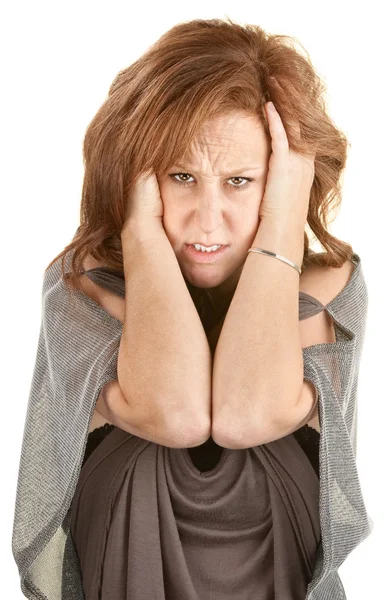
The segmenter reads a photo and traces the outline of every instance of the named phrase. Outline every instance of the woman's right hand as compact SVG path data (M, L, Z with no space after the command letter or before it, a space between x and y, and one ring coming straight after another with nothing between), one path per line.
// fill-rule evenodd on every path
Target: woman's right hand
M160 191L156 175L152 169L139 176L132 189L127 200L125 215L125 223L129 220L140 223L148 223L152 225L154 223L163 227L163 202L161 198Z

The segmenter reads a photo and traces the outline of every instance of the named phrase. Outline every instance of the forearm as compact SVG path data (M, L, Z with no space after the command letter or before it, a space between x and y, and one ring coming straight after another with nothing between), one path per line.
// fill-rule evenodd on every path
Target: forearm
M211 408L211 374L212 362L209 345L197 311L185 283L175 255L164 231L155 232L152 240L144 239L137 228L133 227L122 235L122 246L126 287L125 298L125 315L118 359L118 379L127 402L142 410L151 422L174 423L176 427L185 428L190 438L197 432L207 430L207 438L210 432Z
M214 356L212 401L213 405L213 431L226 436L230 431L233 439L241 439L250 431L258 431L258 426L266 428L266 423L278 423L298 401L303 381L303 360L299 329L299 274L294 268L275 258L250 252L246 260L220 335ZM301 265L304 246L304 228L293 222L282 223L262 218L252 246L276 252Z

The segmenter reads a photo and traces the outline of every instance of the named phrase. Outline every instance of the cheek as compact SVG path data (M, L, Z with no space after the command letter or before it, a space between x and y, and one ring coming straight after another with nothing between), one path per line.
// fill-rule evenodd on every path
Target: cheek
M257 227L260 217L259 213L262 201L263 192L258 189L254 190L252 194L250 194L245 203L241 205L238 213L237 218L239 220L244 231L250 231L254 228Z
M160 193L163 204L163 227L170 242L174 249L177 250L181 244L185 242L185 232L187 227L188 215L186 211L180 191L176 189L174 185L166 180L160 180L159 185Z
M163 227L168 238L173 248L176 248L180 242L180 241L183 236L183 222L180 215L173 208L173 207L164 203L163 222Z
M163 213L166 219L170 222L175 219L181 207L181 202L177 192L168 181L164 183L159 185L160 193L163 204Z
M169 186L164 186L164 190L161 189L161 196L163 204L163 224L165 229L171 233L174 232L175 234L183 228L186 217L186 212L185 205L183 203L183 199L177 193L170 191Z
M258 219L253 221L253 222L244 233L243 239L244 239L246 244L249 248L252 243L255 237L256 236L260 221Z
M254 205L250 207L249 210L244 212L242 216L241 222L239 223L238 234L239 237L244 240L245 245L252 243L257 233L260 223L260 218L259 214L260 202L256 205L254 201Z

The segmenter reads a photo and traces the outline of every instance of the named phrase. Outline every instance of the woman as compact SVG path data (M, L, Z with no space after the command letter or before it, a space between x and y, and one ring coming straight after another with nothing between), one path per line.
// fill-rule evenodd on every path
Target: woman
M47 266L43 286L43 319L22 448L14 524L13 552L20 571L22 592L29 598L65 599L184 598L326 599L346 596L337 569L351 551L370 533L373 525L364 505L355 463L357 382L366 321L367 291L359 254L326 231L330 206L341 203L340 176L345 165L347 141L327 115L322 97L323 87L310 62L286 36L269 35L260 28L216 19L191 21L173 27L135 63L117 75L107 99L88 127L84 142L85 173L79 227L72 242ZM327 251L315 254L309 247L306 223Z

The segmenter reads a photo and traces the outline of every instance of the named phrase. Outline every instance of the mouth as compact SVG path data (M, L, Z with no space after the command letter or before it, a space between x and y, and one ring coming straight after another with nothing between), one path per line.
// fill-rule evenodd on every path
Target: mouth
M219 249L210 252L198 250L195 249L194 245L190 244L185 244L184 248L187 256L195 262L204 263L210 263L215 262L220 259L222 255L226 252L229 247L228 245L222 245Z

